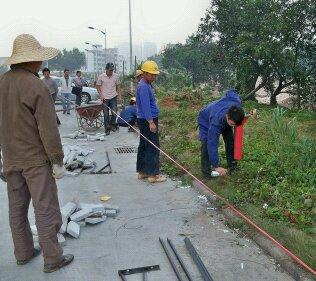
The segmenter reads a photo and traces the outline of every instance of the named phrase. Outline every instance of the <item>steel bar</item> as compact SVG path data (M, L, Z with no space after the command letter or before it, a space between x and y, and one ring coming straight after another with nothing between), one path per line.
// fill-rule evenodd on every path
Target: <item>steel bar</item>
M148 277L147 276L146 277L147 273L151 271L160 270L160 266L158 265L152 265L154 266L149 266L136 268L121 270L118 271L118 275L120 276L123 281L127 281L126 277L124 276L129 275L140 273L143 273L144 278Z
M171 255L165 244L163 240L159 237L159 240L164 250L171 265L179 281L183 281L183 280L173 260L172 259Z
M193 281L193 279L187 269L181 257L174 246L172 242L168 237L167 240L170 246L179 262L189 281Z
M188 251L191 256L193 260L197 266L202 276L204 281L214 281L198 254L196 250L191 242L189 238L186 237L184 240L186 246Z

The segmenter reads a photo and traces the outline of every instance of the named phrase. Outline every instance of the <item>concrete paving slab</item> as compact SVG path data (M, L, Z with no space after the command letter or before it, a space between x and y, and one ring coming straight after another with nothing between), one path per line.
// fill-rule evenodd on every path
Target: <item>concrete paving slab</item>
M75 238L79 238L80 234L80 227L76 222L72 221L70 221L67 226L67 233L73 237Z
M169 180L164 183L153 185L138 180L135 171L136 153L116 154L113 148L117 146L138 146L137 134L127 132L127 128L121 128L119 132L106 136L104 141L84 142L79 140L63 139L63 142L73 145L79 144L97 150L89 156L101 168L105 161L105 151L109 152L113 173L109 175L80 175L76 177L65 177L57 182L61 207L68 202L84 202L92 204L99 204L101 195L108 195L112 197L107 204L121 206L119 216L105 222L89 227L82 228L79 239L66 239L68 244L63 247L64 252L75 254L75 260L71 265L49 275L42 273L43 261L41 256L21 268L16 265L8 218L8 204L5 184L0 182L0 221L1 229L0 242L0 281L53 281L58 280L81 281L120 281L117 270L159 264L162 270L149 273L149 281L178 281L175 276L158 240L159 236L172 239L194 279L198 281L202 280L185 247L183 240L185 235L189 237L199 253L203 261L215 280L233 281L287 281L293 279L277 267L273 259L263 253L252 241L242 237L224 225L222 213L207 210L208 205L197 197L196 191L191 188L176 188L178 182ZM78 127L73 111L71 116L59 114L62 123L60 127L61 135L73 133ZM35 221L32 206L30 206L29 219L32 225ZM141 280L141 276L129 276L130 281Z

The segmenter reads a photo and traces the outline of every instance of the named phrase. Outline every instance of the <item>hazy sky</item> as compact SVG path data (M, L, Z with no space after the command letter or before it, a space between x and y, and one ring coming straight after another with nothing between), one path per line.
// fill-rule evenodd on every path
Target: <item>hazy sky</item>
M85 42L104 44L104 38L100 32L86 28L90 26L107 30L107 47L113 47L122 42L128 42L129 38L128 21L128 0L105 0L75 1L65 0L43 1L30 0L26 1L20 0L8 0L1 3L0 31L0 56L10 56L14 38L20 33L29 33L35 36L43 45L61 48L70 48L77 47L82 50L86 47ZM184 42L187 37L195 31L211 0L132 0L132 16L133 42L138 43L149 41L156 42L159 48L164 44L169 43Z

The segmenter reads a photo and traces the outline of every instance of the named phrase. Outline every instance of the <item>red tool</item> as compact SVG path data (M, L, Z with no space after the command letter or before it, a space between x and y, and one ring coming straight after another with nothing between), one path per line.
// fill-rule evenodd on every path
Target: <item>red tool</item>
M243 140L243 129L244 125L248 120L249 117L252 116L256 119L257 119L257 113L256 109L255 109L245 116L243 120L241 125L235 127L234 134L234 159L237 160L241 160L242 158Z

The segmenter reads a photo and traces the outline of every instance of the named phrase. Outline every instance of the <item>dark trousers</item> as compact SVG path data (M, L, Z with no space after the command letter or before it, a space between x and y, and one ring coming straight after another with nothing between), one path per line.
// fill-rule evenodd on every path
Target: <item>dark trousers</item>
M229 170L233 170L236 169L237 164L235 160L234 159L234 136L232 127L231 127L227 125L222 134L224 140L225 146L225 150L227 163ZM207 145L207 141L201 141L201 168L202 174L204 178L210 178L211 176L212 168L209 157Z
M158 175L160 173L159 168L159 157L160 153L159 150L141 136L140 137L140 141L138 149L137 158L137 165L136 169L138 173L143 173L150 176ZM159 147L159 141L158 130L154 133L150 131L148 121L145 119L137 119L137 123L141 134L148 139L158 147ZM153 120L158 128L158 118L154 118Z
M5 170L5 177L7 181L7 185L9 204L9 218L14 246L14 253L17 260L24 260L30 258L33 254L34 242L28 218L28 211L31 198L32 199L39 239L39 243L43 251L44 261L47 264L61 262L63 251L57 240L57 234L62 224L62 219L58 200L56 183L52 175L52 168L48 165L38 167L34 167L23 169L13 167Z
M119 126L122 127L129 127L128 124L131 126L134 126L136 124L137 118L134 117L132 118L131 119L128 123L129 124L123 123L119 123Z
M55 106L55 102L57 98L57 93L53 93L55 94L52 94L52 97L54 102L54 106ZM57 114L56 112L56 120L58 125L62 124L61 123Z
M111 119L110 121L109 114L109 108L116 113L117 113L117 97L115 97L111 99L107 99L103 101L103 105L104 121L104 126L105 130L109 130L111 126L116 126L116 116L112 111L111 115Z
M81 104L82 88L83 87L73 87L72 89L72 93L76 95L76 102L75 102L77 106L80 106Z

